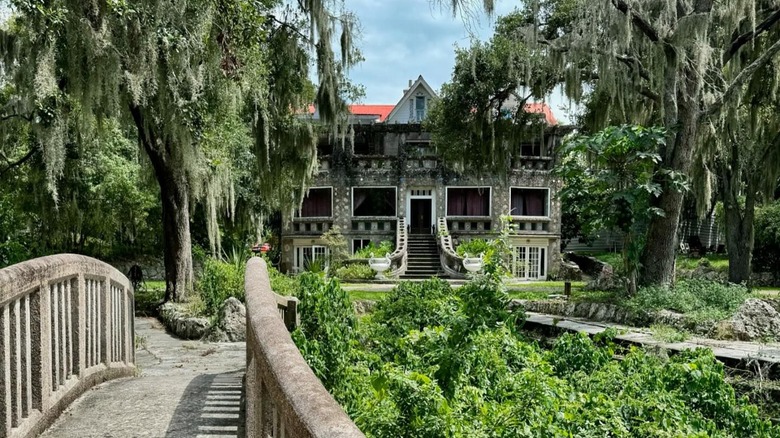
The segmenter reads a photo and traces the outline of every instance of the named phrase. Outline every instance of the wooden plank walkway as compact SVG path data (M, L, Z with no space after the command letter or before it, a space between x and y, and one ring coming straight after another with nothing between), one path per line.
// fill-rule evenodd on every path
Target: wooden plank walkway
M584 332L590 335L601 333L610 328L618 329L618 334L615 339L629 344L660 348L674 352L678 352L685 349L692 349L704 347L712 350L715 357L730 366L734 366L740 363L744 364L757 363L763 365L774 365L780 363L780 343L769 343L717 340L698 337L691 337L685 341L672 343L661 341L655 338L649 330L617 324L591 321L572 317L526 312L527 317L526 324L530 326L538 326L575 332Z

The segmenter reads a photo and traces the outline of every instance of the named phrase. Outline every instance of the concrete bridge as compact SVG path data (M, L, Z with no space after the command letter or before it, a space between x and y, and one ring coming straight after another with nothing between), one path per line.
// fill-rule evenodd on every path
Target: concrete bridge
M255 257L248 262L245 283L247 302L247 343L215 344L179 340L166 333L155 319L134 317L133 289L125 276L111 266L89 257L68 254L38 258L0 270L0 438L35 437L276 437L364 437L309 368L290 337L285 321L295 321L295 316L288 313L287 299L272 292L264 261Z

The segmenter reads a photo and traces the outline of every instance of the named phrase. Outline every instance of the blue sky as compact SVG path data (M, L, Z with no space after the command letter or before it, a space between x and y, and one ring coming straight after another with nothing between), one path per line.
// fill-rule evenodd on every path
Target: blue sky
M353 81L365 86L366 95L362 103L371 104L395 104L400 99L409 79L415 79L421 74L436 91L450 78L454 62L455 47L469 47L471 35L483 40L488 40L493 32L495 17L489 18L477 8L470 19L464 21L461 16L453 17L451 9L437 7L429 0L348 0L345 5L356 14L361 24L361 36L356 42L365 57L364 62L352 68L349 75ZM557 118L563 121L568 120L562 108L563 100L558 93L548 99ZM496 1L496 11L499 16L513 10L517 2L505 1Z

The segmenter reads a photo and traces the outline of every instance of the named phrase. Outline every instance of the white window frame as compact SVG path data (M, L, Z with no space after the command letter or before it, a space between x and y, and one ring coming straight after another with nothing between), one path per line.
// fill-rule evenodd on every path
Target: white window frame
M514 218L542 218L549 219L550 217L551 202L550 195L550 187L537 187L515 186L510 186L509 191L509 214ZM542 216L518 215L513 213L512 202L512 189L522 189L543 190L547 190L546 203L546 215Z
M398 186L354 186L350 188L351 199L351 203L350 216L353 218L363 218L367 217L386 218L398 218ZM354 216L354 191L356 188L363 189L393 189L395 194L395 216Z
M419 93L414 96L413 103L413 120L417 122L422 122L425 118L427 114L427 100L425 94ZM423 103L422 110L422 114L420 114L420 110L417 106L417 102L421 99Z
M444 202L445 217L455 217L459 218L463 217L484 218L492 218L492 193L493 187L489 186L445 186L445 204ZM483 188L487 188L489 191L488 199L489 197L489 208L487 216L470 216L454 215L450 215L448 211L448 204L449 188L459 189L463 189L474 188L478 189Z
M334 190L333 186L318 186L314 187L309 187L307 190L307 196L310 190L317 189L330 189L331 215L329 216L312 216L302 217L300 208L297 210L295 218L298 219L329 219L333 217L334 213Z
M539 281L546 280L549 267L548 258L548 246L530 244L528 245L517 245L512 247L512 274L516 279L531 281ZM533 249L536 253L536 267L531 267L531 253ZM522 261L518 260L518 253L520 248L524 249L524 256ZM518 263L522 263L525 265L523 269L523 275L518 275L519 270ZM534 275L530 275L533 270ZM542 261L544 262L542 267Z
M326 268L329 254L329 250L328 247L322 244L313 244L309 245L296 245L293 247L294 253L294 268L297 272L301 272L305 270L304 262L305 258L303 255L303 249L311 249L312 253L313 260L315 259L314 256L318 249L322 249L325 251L321 256L325 258Z
M352 241L352 255L354 255L357 251L355 245L356 242L360 242L360 249L364 248L365 247L373 241L369 238L353 238Z

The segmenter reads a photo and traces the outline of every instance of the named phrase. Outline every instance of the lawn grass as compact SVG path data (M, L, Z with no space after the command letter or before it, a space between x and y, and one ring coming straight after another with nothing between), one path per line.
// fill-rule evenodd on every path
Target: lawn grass
M137 315L144 316L154 314L156 307L163 301L165 290L165 281L145 281L144 284L135 291L135 310Z
M387 292L382 292L363 290L348 290L347 292L349 295L351 301L361 300L372 301L377 301L383 298L387 295Z
M729 263L727 254L708 254L703 257L691 257L681 254L676 257L676 268L684 270L694 270L706 260L713 269L719 272L727 272ZM621 270L623 263L621 254L612 252L604 252L602 253L590 253L592 254L582 253L585 255L593 257L603 262L610 264L617 271Z

